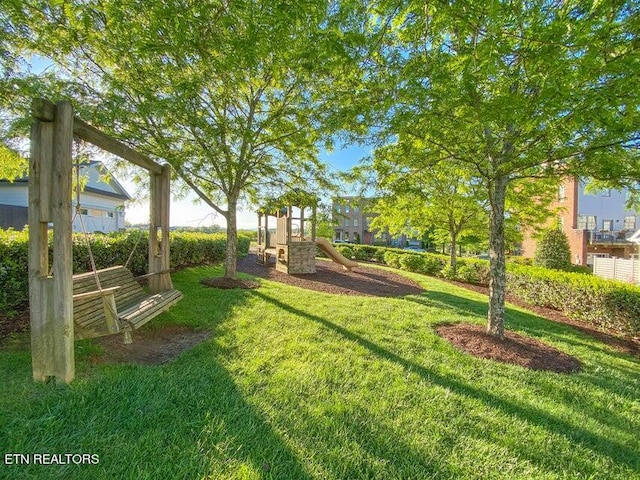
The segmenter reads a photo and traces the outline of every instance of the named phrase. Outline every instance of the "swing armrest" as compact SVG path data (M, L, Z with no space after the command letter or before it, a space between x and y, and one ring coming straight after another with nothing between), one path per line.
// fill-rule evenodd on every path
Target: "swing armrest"
M101 290L86 292L73 295L73 300L85 299L100 296L104 296L113 295L115 291L122 287L120 286L116 286L114 287L104 288Z

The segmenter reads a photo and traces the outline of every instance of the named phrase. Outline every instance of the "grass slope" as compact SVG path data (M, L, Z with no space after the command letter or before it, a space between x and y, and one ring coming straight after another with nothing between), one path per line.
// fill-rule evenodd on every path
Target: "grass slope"
M407 274L428 289L424 294L398 299L328 295L264 281L260 290L215 290L199 285L198 280L222 273L215 267L187 269L175 275L175 285L185 293L185 300L145 328L159 328L164 324L184 324L213 331L212 339L163 366L93 365L86 360L99 348L89 340L76 344L78 379L69 386L32 384L27 336L18 336L0 351L0 446L1 453L98 453L99 465L0 465L1 478L190 479L336 479L581 478L623 479L640 478L640 361L618 353L567 326L552 323L523 310L510 308L507 328L539 338L580 359L585 367L576 375L536 372L471 357L454 349L434 333L433 325L441 321L484 323L487 302L482 297L431 278Z

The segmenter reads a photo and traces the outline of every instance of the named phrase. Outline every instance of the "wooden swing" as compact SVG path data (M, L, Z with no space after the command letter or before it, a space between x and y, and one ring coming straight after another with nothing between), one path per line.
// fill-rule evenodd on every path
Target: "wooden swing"
M120 332L125 333L125 341L130 341L130 332L180 300L183 295L172 287L169 264L169 226L170 166L158 164L119 141L102 133L74 115L71 104L67 102L52 103L44 99L35 99L32 106L31 151L29 170L29 292L33 378L37 381L46 381L52 378L67 383L73 380L75 374L74 339L98 336ZM98 270L92 260L92 272L73 275L72 263L72 144L74 135L147 170L150 174L151 202L148 267L149 271L148 293L144 292L127 268L120 266ZM48 231L53 229L53 268L49 271Z
M182 292L172 289L152 295L145 293L127 267L133 256L141 237L139 236L124 266L116 266L97 270L89 235L84 222L81 205L80 164L76 162L76 202L75 213L71 224L78 217L87 248L92 272L73 275L73 311L75 339L91 338L115 334L123 332L125 345L132 343L131 332L143 325L178 302L182 297ZM142 275L147 278L157 273Z

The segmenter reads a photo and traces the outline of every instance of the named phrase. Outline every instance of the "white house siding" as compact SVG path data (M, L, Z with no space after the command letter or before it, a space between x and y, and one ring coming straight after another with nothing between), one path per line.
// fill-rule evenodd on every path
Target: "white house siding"
M98 162L94 162L90 165L82 167L82 172L86 179L85 189L81 194L80 202L82 208L87 211L83 218L86 230L90 232L108 232L117 231L125 227L124 218L124 201L129 197L115 179L102 171ZM24 225L9 225L21 215L16 214L16 207L28 208L28 183L23 180L18 180L12 183L0 181L0 224L6 228L11 227L18 229L22 229ZM82 230L80 221L77 217L73 223L72 229L77 232ZM72 215L75 214L75 191L72 202Z
M88 232L110 232L118 230L125 227L124 222L124 209L121 208L122 204L122 200L103 196L88 192L83 192L80 199L81 207L88 212L82 215L82 219ZM80 218L76 217L73 223L73 230L77 232L82 231ZM73 202L73 211L72 215L75 215L75 199ZM106 215L109 211L114 217Z
M22 182L18 183L6 183L0 184L0 205L8 205L22 207L26 207L28 204L28 187L26 183Z

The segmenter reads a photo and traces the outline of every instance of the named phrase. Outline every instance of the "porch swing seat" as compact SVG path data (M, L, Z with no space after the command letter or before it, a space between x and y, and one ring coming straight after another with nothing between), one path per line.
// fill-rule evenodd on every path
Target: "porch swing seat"
M92 272L82 273L73 276L73 307L75 339L91 338L121 333L125 334L125 343L130 343L130 333L177 303L183 296L180 291L173 289L155 294L149 294L145 292L128 269L123 266L116 266ZM96 273L100 281L100 288L96 283Z

